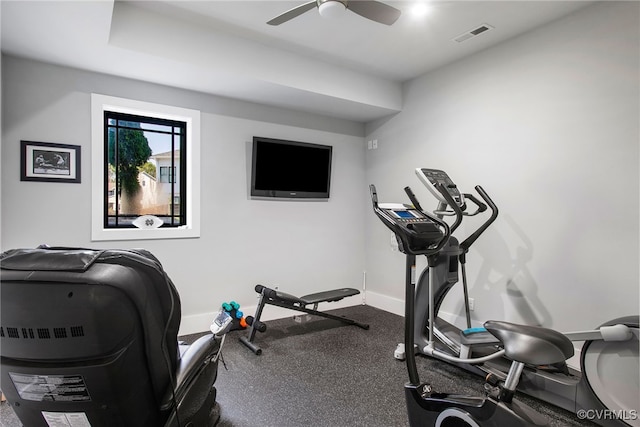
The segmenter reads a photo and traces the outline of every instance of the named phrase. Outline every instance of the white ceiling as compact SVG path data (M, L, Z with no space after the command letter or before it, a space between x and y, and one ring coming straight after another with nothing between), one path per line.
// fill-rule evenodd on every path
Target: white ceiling
M467 56L571 13L591 3L580 1L438 1L414 0L385 2L403 11L401 17L391 26L375 23L349 11L335 20L328 20L313 10L279 26L266 25L267 21L285 11L307 1L236 0L232 1L0 1L2 53L245 100L364 122L399 111L402 107L402 83L443 65ZM494 29L460 44L452 39L481 25L488 24ZM416 2L427 2L431 10L420 18L412 16L411 10Z

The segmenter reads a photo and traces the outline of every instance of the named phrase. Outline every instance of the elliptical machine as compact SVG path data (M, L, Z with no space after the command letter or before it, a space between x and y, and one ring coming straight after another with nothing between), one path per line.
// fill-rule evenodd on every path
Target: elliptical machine
M573 355L573 346L565 336L555 331L544 328L518 325L506 322L488 321L484 327L505 346L499 352L514 361L504 382L496 382L487 386L483 396L454 395L435 392L430 384L420 382L414 351L407 351L406 359L409 381L404 387L410 426L461 427L504 427L543 426L548 424L543 416L513 397L525 364L546 364L562 362ZM404 188L414 205L394 204L379 204L375 187L371 184L370 189L374 212L396 236L400 251L406 255L405 304L405 349L414 349L415 303L416 291L415 272L417 255L426 255L430 266L435 265L451 234L451 229L444 221L423 211L409 187ZM438 189L450 203L455 203L442 184L437 184ZM457 220L461 220L462 212L456 209ZM431 305L430 318L433 321L433 305ZM436 271L431 268L431 277ZM430 333L430 343L434 339Z
M443 244L437 257L431 260L418 279L415 298L414 340L417 352L446 361L482 376L491 375L493 381L505 381L511 364L500 352L501 344L491 332L483 328L474 328L471 324L465 265L467 253L472 245L498 216L498 208L481 186L474 187L482 201L471 194L462 193L445 171L418 167L415 174L437 200L438 205L432 216L441 220L446 216L456 216L450 228L451 234L457 229L465 216L473 216L486 211L488 206L491 215L461 243L453 235ZM547 364L527 364L523 371L519 391L575 413L582 412L596 423L605 426L640 426L640 415L638 411L640 365L638 353L639 316L627 316L610 321L595 330L562 333L572 341L584 341L581 352L581 372L569 367L564 361L551 366ZM459 263L465 302L466 329L461 329L438 316L441 305L451 289L459 280ZM404 353L396 348L396 358L404 358ZM414 195L412 202L419 207Z

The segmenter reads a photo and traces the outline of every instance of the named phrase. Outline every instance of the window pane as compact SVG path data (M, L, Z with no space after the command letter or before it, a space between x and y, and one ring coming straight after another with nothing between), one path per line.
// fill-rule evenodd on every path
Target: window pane
M146 130L156 131L160 132L171 133L172 130L172 126L170 125L153 124L149 123L142 123L142 128Z
M117 125L124 128L134 128L139 129L141 128L140 123L136 121L124 120L117 120Z
M147 122L139 117L134 117L138 120L117 119L118 126L109 126L108 131L108 146L109 170L107 181L107 227L129 227L136 218L142 215L154 215L160 217L166 226L176 226L185 224L184 213L181 209L180 156L180 138L176 138L170 133L176 126L172 124L162 125ZM108 119L107 123L115 123Z

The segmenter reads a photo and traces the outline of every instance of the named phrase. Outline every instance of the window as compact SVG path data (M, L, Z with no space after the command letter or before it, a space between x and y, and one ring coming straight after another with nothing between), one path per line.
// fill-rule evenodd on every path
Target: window
M173 177L175 176L175 167L161 166L160 169L160 182L165 183L174 183Z
M185 158L182 154L186 152L186 122L104 111L105 147L104 167L106 172L104 179L105 228L132 228L134 220L143 215L152 215L162 220L162 227L174 227L186 225L186 218L182 201L186 196L186 178L176 180L176 171L186 171Z
M92 240L100 240L199 237L199 111L92 94L93 198ZM136 228L136 219L144 215L152 215L162 220L160 228Z

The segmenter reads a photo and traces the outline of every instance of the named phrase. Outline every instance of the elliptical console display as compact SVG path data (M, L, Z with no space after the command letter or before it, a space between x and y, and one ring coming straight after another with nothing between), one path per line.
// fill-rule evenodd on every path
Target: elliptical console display
M448 203L441 192L437 190L436 186L441 185L445 188L457 205L462 207L464 204L464 195L460 192L455 184L448 175L444 171L436 169L420 168L416 168L415 172L419 179L424 184L434 197L442 203Z

